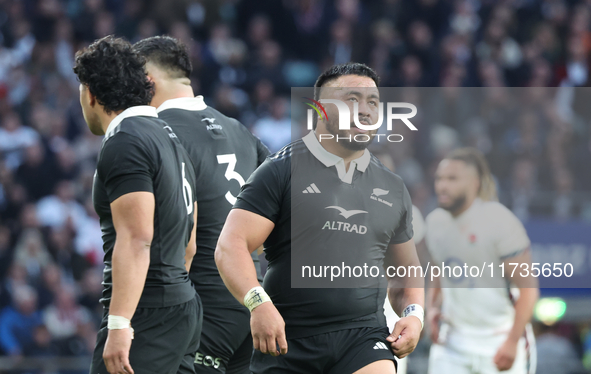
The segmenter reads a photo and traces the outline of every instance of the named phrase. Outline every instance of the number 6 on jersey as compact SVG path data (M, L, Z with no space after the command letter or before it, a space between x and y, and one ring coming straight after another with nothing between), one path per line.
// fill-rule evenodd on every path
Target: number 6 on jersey
M245 183L245 181L239 173L234 170L236 165L237 161L235 154L225 154L223 155L217 155L217 159L219 164L228 164L224 175L228 181L236 180L239 184L241 188ZM236 197L232 195L229 190L225 195L225 197L230 204L234 205L236 201Z
M183 195L185 202L187 211L187 215L190 215L193 211L193 205L192 198L193 194L191 186L188 180L186 179L185 174L185 164L183 161L182 166L183 190Z

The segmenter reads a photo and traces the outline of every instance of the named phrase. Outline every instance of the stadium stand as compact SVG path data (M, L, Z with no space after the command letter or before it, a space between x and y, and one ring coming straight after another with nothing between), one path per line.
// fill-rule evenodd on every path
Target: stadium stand
M86 373L101 312L102 241L98 219L91 202L93 173L101 140L87 131L78 100L78 83L72 71L74 52L96 39L112 33L132 41L166 33L189 44L194 68L192 86L208 103L225 114L237 118L275 151L290 139L289 87L311 86L320 72L329 65L353 60L366 63L380 73L383 87L448 87L451 101L442 103L439 119L426 119L422 131L389 151L397 172L405 181L416 205L425 215L436 206L432 189L434 168L447 150L460 145L473 145L485 153L498 183L501 199L533 232L543 231L540 221L587 227L591 221L591 123L565 120L553 111L534 107L514 120L494 117L495 108L502 100L504 87L547 87L540 107L555 99L561 87L569 110L582 118L591 118L585 89L571 90L567 88L590 86L591 8L590 1L560 0L495 1L491 0L178 0L1 0L0 5L0 371L13 373ZM550 328L539 325L539 350L561 346L568 373L579 373L583 362L591 370L591 313L576 313L576 301L572 316ZM489 114L478 124L465 117L466 102L452 100L454 87L489 87L492 94L485 107ZM427 341L410 358L408 373L423 373ZM574 301L587 297L589 293L574 293ZM591 246L588 237L581 239L589 253Z

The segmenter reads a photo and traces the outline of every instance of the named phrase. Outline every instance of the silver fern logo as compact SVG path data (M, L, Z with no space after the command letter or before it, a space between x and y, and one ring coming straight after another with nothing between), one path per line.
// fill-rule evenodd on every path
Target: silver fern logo
M373 195L377 196L381 196L385 195L389 193L389 190L385 190L378 188L374 188L373 193Z
M386 201L379 197L380 196L384 196L388 194L390 190L386 190L379 188L374 188L372 193L370 196L371 199L382 203L391 207L394 205L390 202Z

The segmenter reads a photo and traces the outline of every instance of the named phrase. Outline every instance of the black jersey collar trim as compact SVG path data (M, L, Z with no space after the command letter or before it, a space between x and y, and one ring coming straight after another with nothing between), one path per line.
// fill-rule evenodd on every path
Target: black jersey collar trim
M344 161L342 158L327 151L320 143L315 135L314 131L309 131L311 132L302 138L303 141L311 153L326 166L329 167L337 165L340 161ZM367 168L371 160L370 153L366 148L362 156L350 162L357 164L356 165L357 170L364 172Z
M146 105L142 105L140 106L134 106L129 108L125 110L114 118L110 123L108 127L106 132L105 137L108 138L113 135L115 131L121 122L125 119L129 117L140 116L157 117L156 108Z
M157 111L158 113L165 110L170 109L179 109L193 111L200 111L208 108L204 101L203 96L197 96L195 97L186 97L171 99L167 100L158 107Z

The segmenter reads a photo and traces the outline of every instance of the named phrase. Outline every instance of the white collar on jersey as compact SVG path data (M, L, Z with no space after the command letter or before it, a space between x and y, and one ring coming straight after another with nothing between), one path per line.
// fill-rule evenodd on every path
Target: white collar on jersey
M146 105L136 106L130 107L122 112L113 119L108 126L105 136L107 138L111 137L114 133L116 129L123 120L129 117L140 116L157 117L156 108Z
M356 169L363 173L369 165L371 158L370 153L366 148L362 156L356 159L352 160L348 172L345 169L344 159L327 151L320 143L315 135L314 131L309 131L311 132L302 138L303 141L311 153L321 162L328 167L335 166L337 169L338 175L341 180L346 183L351 183L354 171Z
M194 97L186 97L171 99L167 100L163 103L157 108L157 112L169 109L180 109L192 111L200 111L208 108L204 101L204 100L202 95Z

